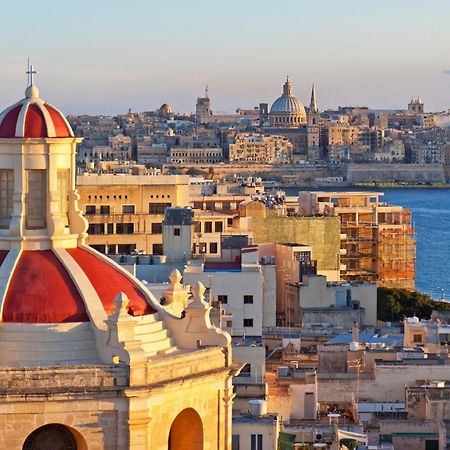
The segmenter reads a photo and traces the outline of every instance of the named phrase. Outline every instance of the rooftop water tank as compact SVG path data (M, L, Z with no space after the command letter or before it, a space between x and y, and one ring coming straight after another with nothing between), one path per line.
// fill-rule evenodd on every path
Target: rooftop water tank
M349 350L352 351L358 351L358 342L357 342L351 341L353 342L350 342L349 346Z
M254 399L256 400L251 400L249 401L250 409L250 414L253 416L262 416L267 414L267 402L264 400Z

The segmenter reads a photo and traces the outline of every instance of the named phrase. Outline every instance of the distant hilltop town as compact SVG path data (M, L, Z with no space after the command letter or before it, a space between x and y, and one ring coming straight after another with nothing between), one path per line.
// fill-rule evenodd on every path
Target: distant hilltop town
M156 110L138 113L130 111L116 116L72 116L68 119L76 135L83 138L77 155L78 165L89 171L95 171L112 161L127 162L161 170L164 174L206 175L210 178L223 178L234 174L258 176L265 180L272 180L285 186L316 185L350 186L356 184L443 185L449 181L450 147L450 112L427 113L420 97L412 98L404 110L379 111L364 107L343 106L335 110L319 111L316 87L312 85L309 106L304 105L297 95L290 79L285 80L281 95L272 104L262 103L252 109L237 108L234 114L214 113L207 87L204 96L197 99L195 114L176 113L167 102Z

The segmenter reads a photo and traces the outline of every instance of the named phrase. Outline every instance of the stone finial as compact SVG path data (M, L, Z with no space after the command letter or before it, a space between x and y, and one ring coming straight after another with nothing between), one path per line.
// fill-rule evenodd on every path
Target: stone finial
M112 351L112 359L114 363L121 362L129 364L130 368L130 378L135 382L142 377L142 370L138 367L146 362L146 353L142 346L142 342L135 336L135 328L138 319L128 314L129 299L125 293L119 292L115 298L115 310L106 321L108 334L106 344Z
M173 269L169 277L170 284L180 284L182 277L182 276L179 270L177 269Z
M116 307L116 311L118 311L119 309L120 314L124 312L128 314L128 310L127 309L129 302L129 300L126 294L122 292L120 292L116 297L114 301Z
M164 298L163 306L167 309L173 314L179 316L188 304L189 296L188 288L181 284L182 275L178 269L174 269L171 273L169 277L169 284L166 290L164 290L162 294Z
M201 281L197 281L191 288L192 294L192 300L187 309L204 309L209 311L210 307L208 303L204 299L204 294L206 289Z
M111 315L109 319L114 322L119 322L130 319L128 312L128 305L130 301L125 293L119 292L114 300L115 308L114 312Z
M206 289L202 282L200 281L196 281L198 282L195 282L191 290L195 300L196 297L199 297L202 301L204 298L204 294L206 290Z

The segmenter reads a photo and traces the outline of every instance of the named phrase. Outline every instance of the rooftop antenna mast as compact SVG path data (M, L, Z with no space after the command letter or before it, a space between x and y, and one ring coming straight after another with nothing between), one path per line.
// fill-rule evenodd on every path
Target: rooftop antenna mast
M205 89L205 98L209 98L208 85L209 84L206 84Z

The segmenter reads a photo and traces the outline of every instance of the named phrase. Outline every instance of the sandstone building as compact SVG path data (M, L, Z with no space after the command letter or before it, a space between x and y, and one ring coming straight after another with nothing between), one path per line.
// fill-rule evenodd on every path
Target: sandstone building
M89 230L88 243L96 249L104 253L117 254L128 254L135 251L158 255L162 254L162 224L166 207L186 206L189 201L188 195L189 183L188 176L176 175L172 176L162 175L147 176L143 175L97 175L82 175L77 177L77 187L80 194L80 209L85 215L89 222Z

